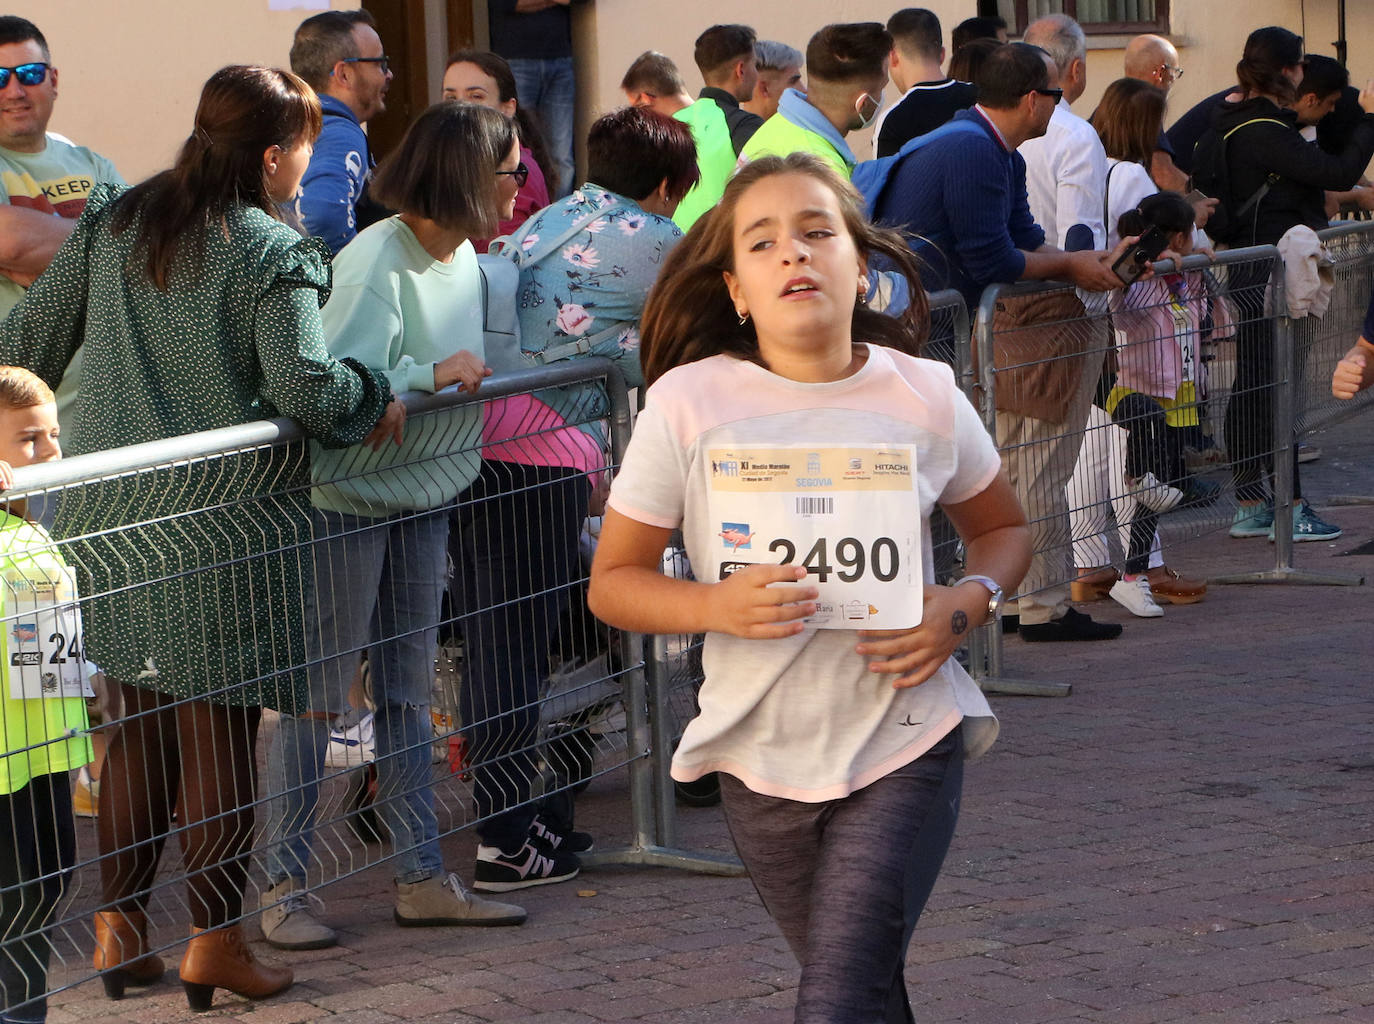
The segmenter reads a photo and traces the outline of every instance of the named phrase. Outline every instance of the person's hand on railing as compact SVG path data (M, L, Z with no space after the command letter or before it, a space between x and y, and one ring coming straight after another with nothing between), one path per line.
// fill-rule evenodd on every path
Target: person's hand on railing
M1367 81L1366 85L1361 91L1358 98L1359 106L1367 113L1374 113L1374 78Z
M402 443L404 425L407 413L406 408L399 398L393 396L377 423L363 442L374 451L380 451L389 438L398 446Z
M1374 383L1374 346L1361 337L1357 344L1349 350L1337 365L1333 373L1331 386L1334 397L1343 400L1349 400L1362 390Z
M4 460L0 460L0 491L7 491L14 485L14 477L13 468L11 464Z
M493 373L492 369L484 364L482 358L467 350L461 350L435 364L435 382L436 390L441 390L455 383L459 384L459 390L469 393L475 393L480 387L482 381Z

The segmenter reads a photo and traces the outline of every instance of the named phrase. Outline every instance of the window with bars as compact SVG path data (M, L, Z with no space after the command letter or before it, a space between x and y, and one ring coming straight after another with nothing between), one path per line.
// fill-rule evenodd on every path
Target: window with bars
M980 3L980 13L1000 15L1017 36L1023 33L1029 23L1047 14L1064 13L1076 19L1088 34L1154 32L1167 33L1169 28L1169 0L996 0L996 3Z

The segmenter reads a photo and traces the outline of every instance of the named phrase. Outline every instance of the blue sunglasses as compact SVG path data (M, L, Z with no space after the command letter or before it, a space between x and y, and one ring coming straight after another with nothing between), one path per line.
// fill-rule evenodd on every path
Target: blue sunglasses
M42 62L35 62L12 67L0 67L0 90L8 86L12 75L17 77L19 82L23 86L34 86L44 83L50 66Z

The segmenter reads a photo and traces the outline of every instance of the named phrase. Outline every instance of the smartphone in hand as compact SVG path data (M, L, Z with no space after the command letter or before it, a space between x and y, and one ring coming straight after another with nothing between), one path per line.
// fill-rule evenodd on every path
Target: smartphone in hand
M1134 246L1127 250L1112 266L1112 270L1124 284L1129 285L1135 282L1144 272L1148 263L1158 258L1168 245L1168 234L1155 225L1142 235Z

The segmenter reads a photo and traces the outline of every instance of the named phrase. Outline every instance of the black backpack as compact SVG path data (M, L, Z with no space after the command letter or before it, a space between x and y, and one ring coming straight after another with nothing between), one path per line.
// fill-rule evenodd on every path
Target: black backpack
M1274 118L1256 118L1242 122L1223 134L1212 128L1196 142L1193 164L1193 188L1220 201L1206 223L1205 229L1209 236L1218 242L1233 245L1245 238L1246 219L1254 211L1273 185L1281 179L1275 174L1269 175L1261 186L1241 203L1235 205L1231 187L1227 155L1227 143L1240 129L1255 124L1266 123L1289 127L1286 123Z

